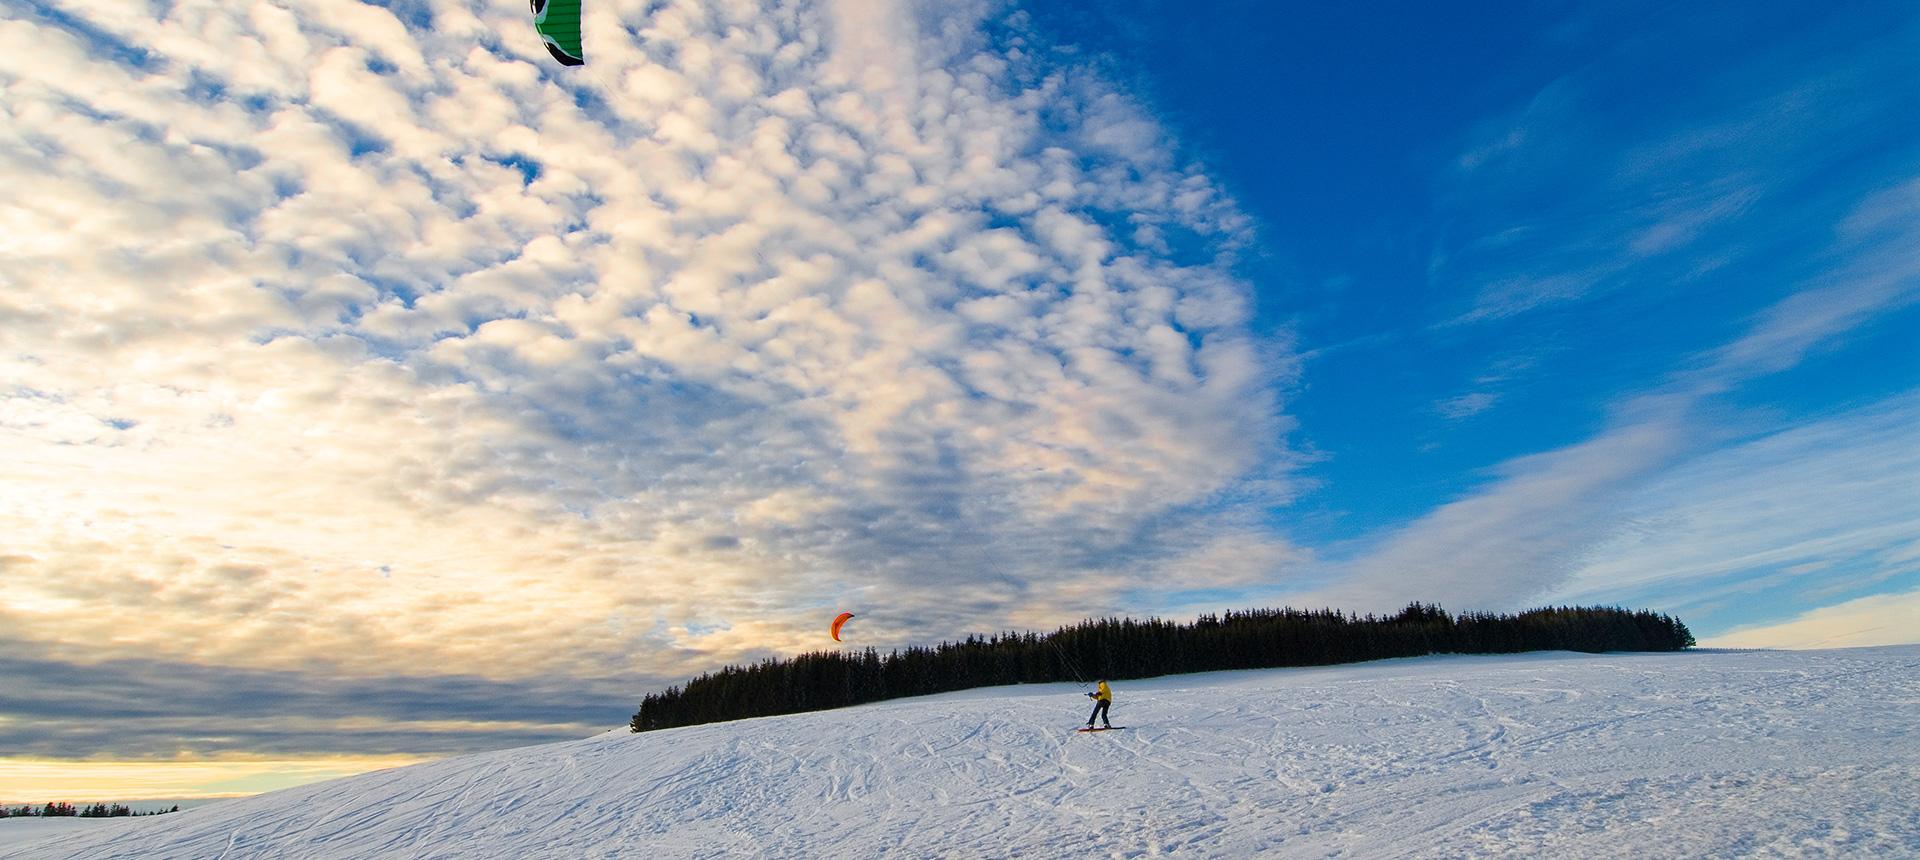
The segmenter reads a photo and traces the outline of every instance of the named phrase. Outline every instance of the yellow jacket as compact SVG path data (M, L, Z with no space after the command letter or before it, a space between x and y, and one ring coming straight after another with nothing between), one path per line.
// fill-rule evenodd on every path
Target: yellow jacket
M1099 681L1094 697L1097 701L1112 702L1112 695L1109 685L1104 681Z

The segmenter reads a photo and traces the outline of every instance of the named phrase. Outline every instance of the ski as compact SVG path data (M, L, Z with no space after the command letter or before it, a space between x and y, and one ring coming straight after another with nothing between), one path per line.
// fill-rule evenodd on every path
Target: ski
M1088 727L1076 729L1076 732L1083 733L1108 731L1113 730L1122 730L1129 727L1124 726L1106 726L1102 727Z

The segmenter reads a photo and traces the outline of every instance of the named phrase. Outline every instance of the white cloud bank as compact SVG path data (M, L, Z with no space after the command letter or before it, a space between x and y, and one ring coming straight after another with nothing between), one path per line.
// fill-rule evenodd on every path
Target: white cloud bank
M1858 647L1911 643L1920 640L1920 590L1901 594L1869 596L1805 612L1785 622L1736 629L1702 641L1703 646L1734 648L1772 648L1795 649Z
M1589 602L1659 592L1661 604L1682 612L1710 606L1734 594L1783 585L1803 594L1801 606L1833 599L1834 594L1920 571L1912 549L1920 534L1920 397L1907 395L1728 446L1680 463L1620 501L1611 534L1588 551L1552 599L1567 602Z
M66 0L0 14L0 188L0 534L0 616L11 634L83 656L124 655L366 673L402 665L506 676L552 671L677 674L714 660L814 646L828 605L870 609L869 636L918 639L1106 612L1125 590L1245 582L1247 571L1210 562L1224 550L1283 559L1290 549L1243 526L1251 511L1287 493L1275 381L1289 362L1247 334L1248 290L1228 269L1250 226L1205 176L1179 165L1151 120L1093 76L1050 61L988 3L590 2L586 68L553 67L517 4L425 0L386 8L336 0L148 5Z

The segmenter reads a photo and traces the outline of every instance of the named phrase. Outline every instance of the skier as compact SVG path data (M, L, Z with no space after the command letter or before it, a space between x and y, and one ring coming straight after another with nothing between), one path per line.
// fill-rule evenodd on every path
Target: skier
M1093 728L1095 717L1099 718L1104 728L1111 728L1110 722L1108 718L1108 710L1112 700L1111 690L1106 680L1099 680L1096 691L1085 694L1096 701L1087 723L1087 728Z

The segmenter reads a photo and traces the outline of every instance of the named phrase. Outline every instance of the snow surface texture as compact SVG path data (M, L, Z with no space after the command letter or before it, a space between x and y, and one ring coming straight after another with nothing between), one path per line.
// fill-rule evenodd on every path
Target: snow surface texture
M1418 658L1339 667L1176 676L1115 684L1114 719L1129 731L1077 735L1088 704L1073 684L998 688L815 713L633 735L623 730L576 742L472 755L324 783L0 849L3 858L403 858L903 857L1446 857L1506 855L1549 857L1920 856L1920 646L1828 651Z
M102 826L115 826L129 822L131 818L111 818L103 819L72 817L11 817L0 820L0 851L24 843L47 839L57 835L64 837L78 831L89 830Z

